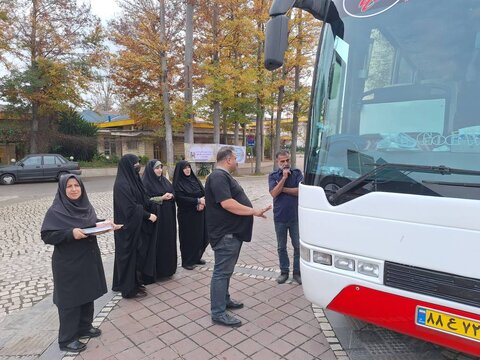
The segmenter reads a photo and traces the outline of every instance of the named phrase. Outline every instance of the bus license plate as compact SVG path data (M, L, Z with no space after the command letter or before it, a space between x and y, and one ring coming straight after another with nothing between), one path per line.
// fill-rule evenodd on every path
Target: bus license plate
M417 306L415 323L418 325L465 338L480 342L480 321L459 316L435 310L425 307Z

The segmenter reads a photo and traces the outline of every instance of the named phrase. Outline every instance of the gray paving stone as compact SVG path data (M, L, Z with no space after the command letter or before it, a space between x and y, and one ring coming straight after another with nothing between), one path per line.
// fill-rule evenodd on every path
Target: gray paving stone
M173 280L149 286L150 297L143 299L148 305L134 305L135 300L126 300L111 293L102 302L96 301L96 312L104 309L94 323L107 328L104 335L117 333L112 329L117 329L120 336L129 336L127 349L121 353L121 357L135 359L142 354L147 355L141 345L147 343L150 331L157 335L159 351L155 354L161 356L161 352L178 354L178 344L183 344L182 352L192 356L214 352L213 356L219 356L223 353L242 354L235 346L261 333L275 342L281 337L280 333L274 335L268 332L268 328L290 315L283 312L271 315L271 306L260 306L262 301L285 302L302 295L301 291L294 294L289 292L286 287L299 288L296 284L288 283L279 291L274 280L278 273L278 261L276 253L276 243L270 211L269 220L255 219L254 242L244 245L232 283L232 292L242 300L251 299L250 307L260 311L258 318L247 321L241 332L212 325L209 315L209 295L208 288L213 266L213 251L208 247L204 257L208 264L186 274L180 267ZM57 349L56 339L58 324L56 309L51 302L53 287L51 271L51 256L53 248L42 243L39 231L44 214L52 202L52 197L0 207L0 218L5 219L0 225L0 272L2 276L0 282L0 360L4 360L13 356L17 359L22 357L37 358L48 360L61 358L65 355ZM262 207L272 202L267 190L266 176L258 177L246 177L239 180L256 207ZM112 218L112 192L88 194L100 217ZM99 237L99 243L106 271L111 273L114 244L112 233ZM112 351L119 356L114 344L121 346L122 338L118 338L111 345L105 346L97 339L91 339L89 343L90 358L94 358L97 351L105 355ZM232 332L237 332L239 341L227 341L228 349L218 345L215 352L205 344L200 335L211 334L211 341L223 336L227 339L237 338ZM179 321L187 316L194 325L188 326L183 320L179 326L183 331L175 329L165 332L157 330L169 322ZM135 318L131 314L146 322L156 317L147 331L142 325L134 329ZM257 359L270 352L262 343L255 353ZM164 341L177 333L182 337L169 344ZM183 300L174 308L169 307L173 299ZM311 319L316 319L308 303L304 310L310 312ZM327 358L333 358L335 354L331 350ZM121 318L127 316L132 320L125 322ZM143 317L142 307L146 310L147 317ZM290 351L286 345L281 353ZM191 341L181 343L191 335ZM131 343L135 338L140 344ZM119 310L126 312L119 316ZM64 358L73 359L74 355ZM156 295L156 302L151 300Z

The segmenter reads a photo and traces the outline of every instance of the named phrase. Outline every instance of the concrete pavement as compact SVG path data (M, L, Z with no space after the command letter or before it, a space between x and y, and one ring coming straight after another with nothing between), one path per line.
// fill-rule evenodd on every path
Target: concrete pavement
M232 297L245 303L245 307L234 312L245 322L241 328L233 329L211 324L209 313L209 286L213 264L213 253L209 247L204 257L208 264L190 271L180 268L170 280L148 286L149 297L141 299L124 299L111 292L95 303L97 315L94 323L104 331L100 338L90 340L86 351L77 356L65 355L65 359L302 359L347 359L321 310L313 308L303 296L302 287L289 281L281 286L276 283L277 269L276 243L271 212L268 220L255 219L253 242L244 245L231 283ZM0 217L5 220L0 223L1 264L0 299L0 359L61 359L65 354L59 351L56 342L57 321L56 309L51 301L51 247L44 245L39 236L39 229L46 210L51 203L52 197L0 208ZM271 203L265 176L239 178L255 207ZM112 192L88 193L100 217L112 217ZM109 283L111 279L113 244L113 236L109 234L98 237Z

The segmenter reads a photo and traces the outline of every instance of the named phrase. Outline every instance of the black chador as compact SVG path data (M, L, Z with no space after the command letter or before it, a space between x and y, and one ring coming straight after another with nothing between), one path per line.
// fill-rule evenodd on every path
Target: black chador
M191 166L189 162L182 160L177 163L175 169L173 183L178 210L179 240L183 267L191 267L201 262L201 258L208 244L205 221L205 211L198 211L198 200L206 195L202 184L195 175L192 170L189 176L185 176L184 169Z
M131 154L127 154L122 157L118 165L118 169L113 191L114 219L115 224L123 224L123 228L115 233L115 258L112 290L121 292L123 297L135 297L142 289L143 283L141 275L144 269L150 241L148 234L150 212L148 210L148 201L143 184L139 175L140 166L138 156Z
M154 228L152 235L155 240L155 265L156 279L159 279L172 276L176 272L177 264L177 250L176 239L177 235L176 208L174 197L170 199L165 199L159 204L154 205L154 212L157 216L157 221L153 224ZM145 168L142 178L148 197L161 197L168 193L174 194L173 186L163 173L163 166L160 161L155 159L149 161ZM155 171L159 172L160 176L155 173Z

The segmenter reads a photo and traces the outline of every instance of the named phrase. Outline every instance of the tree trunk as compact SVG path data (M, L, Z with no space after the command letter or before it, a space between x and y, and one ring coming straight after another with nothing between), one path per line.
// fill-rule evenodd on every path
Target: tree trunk
M242 127L242 146L246 146L246 125L245 123Z
M256 159L255 170L255 174L261 174L262 148L263 123L264 109L261 103L260 99L257 95L257 106L256 125L255 148Z
M167 163L169 167L173 166L174 162L173 149L173 136L169 100L168 77L168 69L167 65L166 52L162 51L160 55L161 57L161 68L162 72L161 81L163 105L164 107L163 111L164 115L165 131L165 137L167 157ZM160 40L163 44L166 40L165 33L166 33L165 20L165 0L160 0Z
M292 138L291 143L291 165L293 168L296 167L296 153L297 143L298 131L299 109L299 103L297 98L295 98L293 108L292 130L291 134ZM296 64L295 69L295 94L300 90L300 66Z
M225 114L223 116L222 126L223 128L223 144L228 144L228 135L227 122L227 118Z
M39 107L37 102L33 102L32 105L32 113L31 124L30 145L30 153L38 153L38 143L37 139L38 131L38 109Z
M274 141L274 109L273 104L270 113L270 152L271 158L273 161L275 156Z
M300 73L301 71L300 62L302 54L301 52L302 46L303 29L302 22L302 17L303 13L300 9L297 14L299 20L298 23L298 32L299 44L296 49L296 65L294 71L294 93L296 94L293 107L292 131L291 152L291 165L294 169L297 164L296 164L298 129L299 111L299 107L298 94L301 88L300 83Z
M214 132L213 136L215 145L220 143L220 119L221 113L220 115L221 109L220 103L218 100L214 100L212 104L213 110L213 120ZM213 41L213 45L216 46L218 39L218 26L219 10L218 6L214 1L213 6L213 16L212 23ZM212 63L217 67L219 63L219 52L215 49L212 55ZM224 142L226 145L226 135L224 137ZM224 130L225 134L226 134L226 130Z
M239 130L239 123L237 122L235 122L234 135L234 145L238 146Z
M264 106L261 99L260 95L257 91L256 98L256 122L255 145L255 153L256 157L255 168L255 174L261 174L262 150L263 134L264 112ZM260 78L263 69L262 56L264 49L264 39L257 37L258 46L257 47L257 70L259 78L257 78L257 83L259 90L262 84L264 80ZM264 23L259 20L257 24L257 29L259 33L264 33ZM260 4L259 12L263 13L264 7L264 1L262 0Z
M220 102L218 101L214 101L213 104L213 120L214 132L213 137L215 145L220 143L220 119L221 111Z
M32 0L31 21L30 48L31 63L32 69L37 70L37 60L38 55L37 42L37 20L39 8L38 0ZM31 124L30 147L30 153L37 153L38 151L38 119L39 103L35 101L31 102L32 111Z
M274 107L275 99L275 94L273 91L271 95L272 98L271 103L272 105L270 109L270 155L272 160L274 160L275 154L275 148L274 143L275 139L274 132L274 119L275 111ZM275 81L275 77L276 73L274 70L272 73L272 77L271 82L274 83Z
M186 21L185 44L185 52L184 75L185 88L184 92L185 102L185 106L187 113L187 120L184 127L184 143L194 143L194 137L193 123L194 119L193 115L192 84L192 75L193 53L193 19L195 0L187 0L186 5Z
M275 125L274 154L275 154L280 150L281 134L281 119L283 103L284 91L284 85L280 86L278 90L277 109L276 120ZM276 162L274 164L274 169L278 169Z

